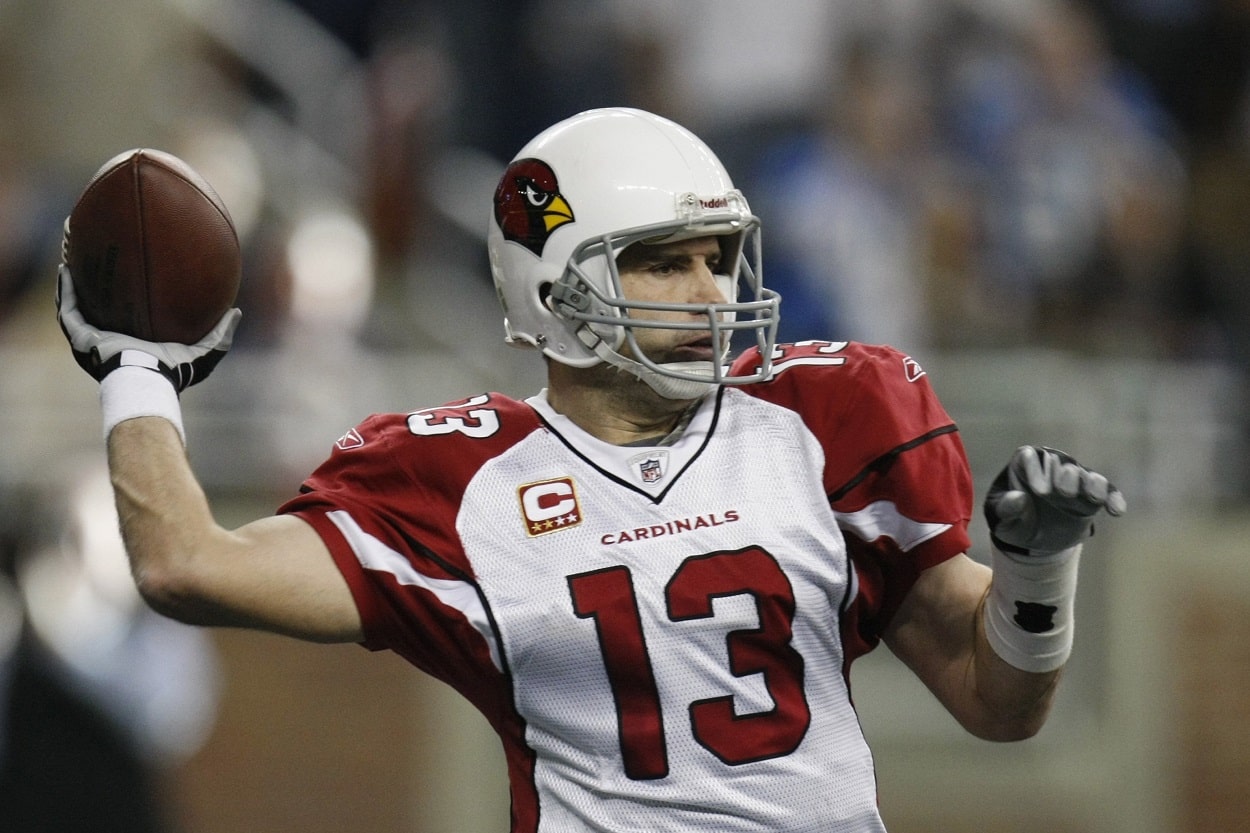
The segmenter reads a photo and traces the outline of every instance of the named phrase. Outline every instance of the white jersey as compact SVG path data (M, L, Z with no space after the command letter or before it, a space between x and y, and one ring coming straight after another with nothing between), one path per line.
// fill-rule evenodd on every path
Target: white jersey
M299 497L283 508L307 519L323 535L358 602L370 649L391 649L457 688L481 709L501 736L508 759L515 831L881 831L871 756L853 708L847 681L849 662L872 646L919 571L964 549L971 488L958 439L915 363L885 348L821 344L783 348L774 382L709 394L675 443L661 447L616 447L599 442L553 411L541 395L522 402L492 394L410 414L374 416L349 433Z

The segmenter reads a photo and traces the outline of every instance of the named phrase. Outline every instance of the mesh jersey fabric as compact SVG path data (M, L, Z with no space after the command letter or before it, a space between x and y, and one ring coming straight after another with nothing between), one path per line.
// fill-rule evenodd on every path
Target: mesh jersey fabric
M374 415L356 427L281 511L298 513L321 533L357 600L370 649L390 649L458 689L481 710L501 736L509 766L514 831L880 831L872 759L851 703L849 663L873 647L918 573L966 549L972 483L958 435L917 364L891 348L817 342L779 347L772 381L709 394L663 467L648 466L647 448L616 458L570 424L559 423L539 398L524 403L493 393L410 414Z

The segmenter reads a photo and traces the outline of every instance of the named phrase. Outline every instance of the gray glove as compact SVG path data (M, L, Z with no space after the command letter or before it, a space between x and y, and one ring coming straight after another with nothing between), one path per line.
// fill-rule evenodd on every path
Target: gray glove
M157 370L169 380L178 392L205 379L230 348L234 333L242 314L238 308L229 310L206 336L194 345L151 342L120 334L99 330L86 322L78 308L72 280L68 267L62 263L59 268L56 301L60 326L69 342L76 360L85 371L98 381L123 364L136 363L125 359L124 353L134 351L156 358Z
M1102 475L1087 469L1064 452L1045 447L1023 446L1017 449L1009 463L994 481L987 493L984 510L994 545L1004 552L1040 556L1069 549L1092 535L1095 516L1103 509L1111 516L1121 516L1128 507L1123 494Z

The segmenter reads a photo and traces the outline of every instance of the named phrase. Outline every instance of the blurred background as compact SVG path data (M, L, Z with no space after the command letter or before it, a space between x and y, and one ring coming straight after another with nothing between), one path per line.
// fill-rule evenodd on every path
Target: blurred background
M883 813L893 833L1233 833L1250 828L1250 595L1246 376L1250 355L1250 2L1242 0L279 0L0 0L0 829L25 833L121 830L171 833L505 831L509 812L501 756L484 720L394 657L234 631L202 633L149 615L129 588L102 465L96 385L74 365L56 327L52 298L62 221L96 167L128 147L152 146L183 156L217 188L236 221L246 256L237 347L210 382L183 397L191 458L227 526L273 512L346 429L371 412L417 409L491 389L522 397L542 386L541 361L506 346L483 250L490 195L506 161L538 130L585 107L639 105L687 124L715 148L765 224L766 282L784 295L782 337L890 342L919 360L963 432L981 493L1018 443L1056 444L1111 476L1130 498L1130 516L1101 526L1082 563L1076 651L1053 719L1036 740L1001 747L966 738L884 648L855 666L851 682L877 760Z

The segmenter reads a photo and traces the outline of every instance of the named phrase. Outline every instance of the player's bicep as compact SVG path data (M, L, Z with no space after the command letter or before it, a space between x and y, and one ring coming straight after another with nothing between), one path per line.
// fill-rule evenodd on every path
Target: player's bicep
M291 514L260 519L225 535L222 560L206 590L215 603L223 624L257 628L317 642L350 642L363 640L361 620L347 582L336 566L324 541L308 523Z

